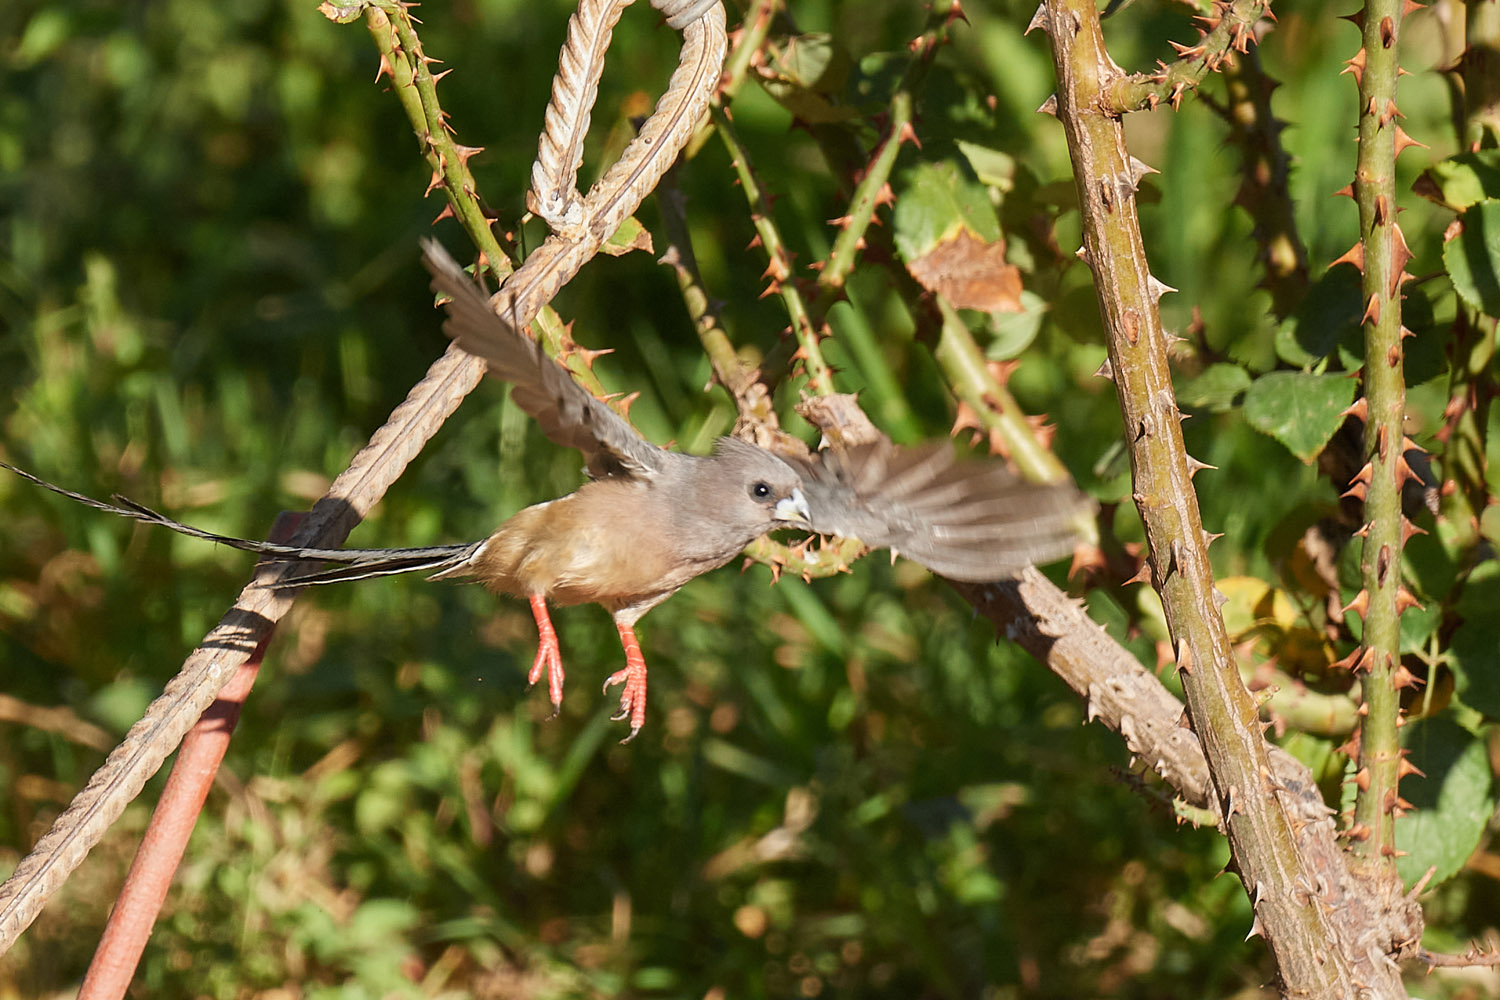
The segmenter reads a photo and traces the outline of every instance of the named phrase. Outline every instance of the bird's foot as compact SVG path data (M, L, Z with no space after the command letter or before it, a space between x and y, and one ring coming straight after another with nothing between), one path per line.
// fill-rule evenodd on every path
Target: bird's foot
M549 698L553 708L553 719L559 715L563 697L564 672L558 640L543 597L531 596L530 603L538 631L538 648L536 657L528 675L528 685L534 685L541 679L544 669L547 677Z
M612 719L617 721L628 719L631 726L630 734L620 742L627 743L634 739L644 724L646 712L647 680L647 670L645 661L632 627L617 624L626 659L625 668L612 674L603 684L604 691L617 684L623 685L620 701L620 710Z

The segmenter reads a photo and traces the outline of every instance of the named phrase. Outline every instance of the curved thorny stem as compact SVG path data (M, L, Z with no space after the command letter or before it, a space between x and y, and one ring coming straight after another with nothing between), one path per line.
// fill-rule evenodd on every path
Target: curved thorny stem
M1392 937L1379 923L1384 883L1370 893L1345 871L1322 803L1309 810L1298 790L1310 777L1300 764L1283 765L1263 738L1254 700L1246 689L1219 608L1223 599L1214 586L1206 547L1214 539L1203 527L1191 476L1204 467L1185 453L1158 302L1169 288L1150 274L1136 212L1137 185L1146 167L1127 153L1121 122L1102 95L1116 91L1124 75L1106 53L1095 5L1087 0L1047 0L1034 23L1050 35L1059 90L1050 105L1064 126L1074 169L1085 242L1081 254L1093 273L1132 462L1135 500L1151 549L1149 578L1161 595L1193 728L1202 742L1234 864L1255 909L1251 933L1266 936L1287 995L1331 998L1353 995L1357 983L1379 996L1404 996L1397 972L1387 958Z
M1349 64L1360 89L1359 149L1354 182L1347 191L1359 205L1360 241L1341 260L1356 265L1362 273L1365 342L1364 397L1351 409L1366 422L1365 463L1348 492L1365 501L1364 549L1361 561L1362 587L1346 609L1363 617L1362 645L1349 662L1363 674L1364 713L1356 745L1358 795L1349 832L1355 855L1372 866L1389 867L1395 854L1395 818L1405 806L1396 789L1402 773L1409 773L1397 732L1400 710L1399 689L1415 682L1400 660L1399 616L1418 602L1402 584L1402 551L1414 528L1401 511L1403 485L1418 478L1405 456L1416 447L1405 435L1405 387L1401 289L1411 255L1396 217L1395 158L1413 142L1402 129L1395 96L1399 68L1397 50L1405 0L1372 0L1361 15L1362 47Z

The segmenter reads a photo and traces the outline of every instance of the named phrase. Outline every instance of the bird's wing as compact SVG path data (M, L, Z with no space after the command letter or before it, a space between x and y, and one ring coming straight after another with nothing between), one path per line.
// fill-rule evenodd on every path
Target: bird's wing
M1071 553L1078 538L1079 519L1092 511L1093 502L1069 485L1037 485L1022 481L997 461L960 461L950 443L941 442L906 448L883 440L840 450L821 450L811 460L785 459L802 472L813 531L856 538L873 547L888 548L946 577L966 582L989 582L1010 576L1029 563L1049 561Z
M535 419L548 439L557 444L582 451L590 474L597 478L613 475L651 476L660 470L668 453L642 438L625 420L575 381L565 369L547 356L535 342L494 313L485 294L438 242L423 240L423 260L431 273L433 290L449 297L443 331L467 352L485 360L490 375L513 384L512 400Z

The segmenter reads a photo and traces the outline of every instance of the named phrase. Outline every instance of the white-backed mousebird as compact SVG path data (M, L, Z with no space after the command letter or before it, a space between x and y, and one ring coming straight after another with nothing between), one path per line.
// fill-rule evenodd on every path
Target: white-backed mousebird
M781 527L857 538L871 547L887 548L955 581L984 582L1008 577L1028 563L1054 559L1072 552L1080 519L1093 505L1072 486L1026 484L995 460L961 460L947 441L906 448L885 440L805 457L781 455L734 438L721 438L711 456L678 454L652 444L491 308L488 296L436 242L426 240L423 253L435 290L448 298L444 332L464 350L485 360L490 374L513 385L512 398L553 442L582 451L590 480L570 495L522 509L482 540L466 544L407 549L313 549L228 537L184 525L123 497L108 505L4 466L55 492L89 506L259 554L304 562L338 564L281 584L298 587L416 571L429 572L431 579L474 579L493 592L528 598L540 637L529 679L534 684L545 672L552 705L561 705L564 670L547 605L601 604L611 612L624 649L626 666L608 677L604 687L623 684L618 718L630 720L630 740L645 722L647 667L633 627L643 615L698 575L726 564L756 538Z

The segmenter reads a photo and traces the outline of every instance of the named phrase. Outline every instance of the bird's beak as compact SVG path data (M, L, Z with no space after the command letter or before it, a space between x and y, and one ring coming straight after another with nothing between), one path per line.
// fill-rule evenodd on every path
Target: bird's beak
M790 495L777 502L773 509L773 515L778 521L811 525L811 513L804 495L800 489L794 489Z

